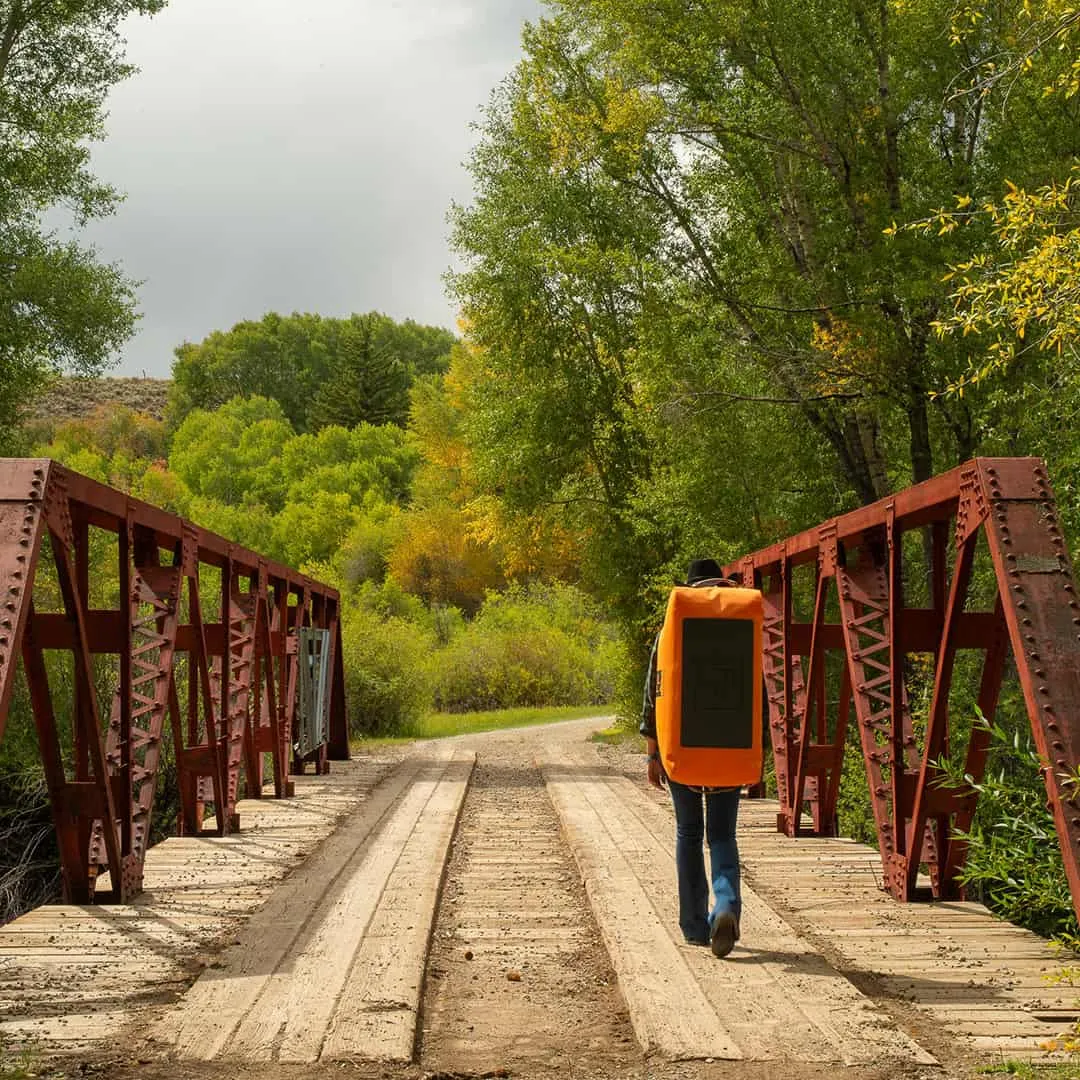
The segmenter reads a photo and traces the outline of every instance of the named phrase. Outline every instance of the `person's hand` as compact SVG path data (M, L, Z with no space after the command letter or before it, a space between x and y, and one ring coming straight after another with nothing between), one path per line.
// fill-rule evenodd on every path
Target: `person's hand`
M658 759L650 757L647 763L647 776L649 784L659 790L663 790L665 785L666 777Z

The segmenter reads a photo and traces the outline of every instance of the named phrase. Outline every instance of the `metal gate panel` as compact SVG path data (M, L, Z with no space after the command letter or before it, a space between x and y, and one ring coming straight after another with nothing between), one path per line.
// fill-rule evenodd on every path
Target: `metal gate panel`
M298 631L300 682L298 693L298 722L296 736L296 755L305 759L329 741L330 630L302 627Z

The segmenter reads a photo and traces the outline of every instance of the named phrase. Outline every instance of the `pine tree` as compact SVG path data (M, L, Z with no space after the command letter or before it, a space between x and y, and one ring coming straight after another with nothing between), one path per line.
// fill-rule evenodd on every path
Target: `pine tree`
M310 428L314 431L333 424L351 428L363 422L378 425L392 423L404 427L408 413L408 391L410 376L407 366L389 346L376 344L373 324L369 317L354 317L343 331L333 372L316 394L309 411Z

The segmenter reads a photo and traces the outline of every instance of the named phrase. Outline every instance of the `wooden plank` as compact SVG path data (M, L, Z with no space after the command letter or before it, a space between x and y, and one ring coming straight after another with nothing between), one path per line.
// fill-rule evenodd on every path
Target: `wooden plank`
M407 791L420 766L417 759L410 759L370 794L351 820L334 834L304 868L303 872L292 875L247 925L235 945L223 953L216 968L205 972L190 990L181 1006L164 1019L154 1037L172 1045L180 1057L207 1061L228 1052L234 1034L276 974L284 982L289 974L281 969L300 935L315 933L354 871L353 860L364 860L372 836Z
M904 1033L887 1016L803 940L747 886L743 887L743 924L749 948L738 946L725 963L718 964L702 949L687 959L746 1057L753 1060L782 1059L842 1063L846 1065L893 1063L932 1065L937 1061ZM675 882L673 821L669 813L658 813L639 789L618 779L584 784L597 812L605 819L617 846L635 843L641 850L638 874L655 906L663 894L673 895ZM670 925L678 933L673 914Z
M243 832L227 837L172 838L150 849L147 858L146 890L133 905L58 905L38 908L0 930L0 1015L4 1015L3 1033L13 1047L33 1041L45 1052L75 1045L87 1051L99 1043L114 1044L121 1031L148 1002L172 999L204 965L198 956L227 935L234 936L243 919L265 901L279 880L322 840L348 810L362 804L375 781L394 766L388 758L376 764L345 761L316 785L304 784L289 808L275 800L242 802ZM274 832L261 831L260 822L274 826Z
M458 822L476 755L459 751L431 800L391 876L356 957L353 967L327 1030L320 1056L323 1061L359 1058L406 1061L412 1058L428 949L450 845ZM282 1046L281 1061L311 1060L311 1037Z
M627 855L615 845L602 819L583 796L581 780L561 775L555 762L545 759L541 764L550 795L579 868L602 935L611 957L638 1041L646 1051L657 1051L674 1060L702 1058L742 1059L742 1052L720 1019L640 885Z
M857 859L851 859L852 875L843 872L843 860L832 860L834 842L805 838L794 841L764 827L776 812L776 802L744 800L741 806L740 846L749 879L771 904L791 916L812 940L828 945L841 956L845 969L867 974L922 1011L934 1023L969 1045L1011 1055L1040 1056L1040 1044L1064 1030L1068 1024L1041 1020L1036 1006L1043 1001L1059 1003L1065 996L1047 983L1044 977L1062 965L1046 943L1033 934L997 919L983 906L972 901L896 904L878 888L857 884ZM878 857L870 848L863 848L863 867Z

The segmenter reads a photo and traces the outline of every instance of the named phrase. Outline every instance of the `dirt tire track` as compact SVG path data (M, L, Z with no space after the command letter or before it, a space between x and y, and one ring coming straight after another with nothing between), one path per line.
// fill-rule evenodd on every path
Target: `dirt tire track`
M495 745L481 754L458 828L429 959L420 1048L422 1066L433 1071L479 1073L508 1068L515 1076L549 1068L563 1075L628 1071L641 1060L616 980L540 773L521 746Z

